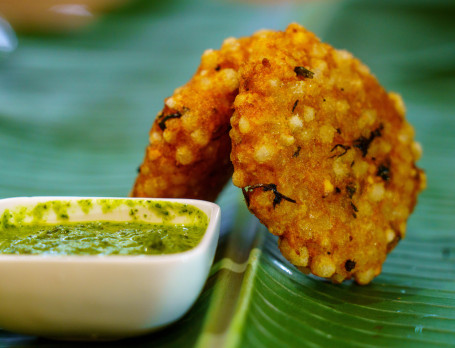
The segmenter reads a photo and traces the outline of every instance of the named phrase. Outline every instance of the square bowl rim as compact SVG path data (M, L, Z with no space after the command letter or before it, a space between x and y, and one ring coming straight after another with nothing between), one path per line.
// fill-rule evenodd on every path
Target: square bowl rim
M218 221L221 217L221 208L215 203L203 200L180 198L160 198L138 197L80 196L20 196L0 199L0 204L9 201L18 201L17 205L20 206L20 201L29 200L36 204L48 201L57 201L94 200L110 199L114 200L139 201L159 201L192 205L198 209L202 210L201 207L209 208L210 212L206 214L209 221L203 237L196 246L186 251L171 254L153 255L48 255L34 254L30 255L12 254L0 254L0 263L20 262L59 263L95 263L99 264L110 263L116 264L123 263L144 264L167 263L180 263L197 256L209 249L210 244L213 238L218 238L217 227Z

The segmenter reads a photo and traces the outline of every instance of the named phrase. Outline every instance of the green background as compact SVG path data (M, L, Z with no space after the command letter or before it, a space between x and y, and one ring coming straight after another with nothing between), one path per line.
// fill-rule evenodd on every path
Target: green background
M69 34L18 34L18 48L9 55L2 55L0 63L0 197L39 195L126 196L130 190L147 144L149 129L166 96L189 79L199 63L201 53L207 48L218 48L225 37L249 35L260 28L283 29L292 21L299 22L335 47L348 49L367 64L385 87L402 94L408 109L407 117L416 129L417 140L423 144L424 155L419 164L428 174L428 188L419 198L419 203L409 223L407 236L387 259L382 274L369 285L361 287L351 283L336 285L301 274L280 256L274 240L245 209L238 191L230 183L219 199L223 215L223 234L211 274L198 302L182 320L165 330L146 336L97 346L214 346L218 347L299 346L455 346L455 185L453 181L455 170L455 26L455 2L447 0L322 1L264 4L217 0L140 1L105 16L89 27ZM64 343L13 334L0 329L0 346L36 346L41 347L80 346L76 343Z

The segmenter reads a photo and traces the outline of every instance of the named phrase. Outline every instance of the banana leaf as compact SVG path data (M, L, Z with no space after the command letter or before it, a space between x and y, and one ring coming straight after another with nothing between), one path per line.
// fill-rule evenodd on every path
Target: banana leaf
M455 186L452 181L455 170L455 97L455 2L447 0L362 0L283 3L201 0L147 1L143 0L107 14L89 26L71 33L19 33L17 49L0 56L0 197L40 195L126 196L131 188L148 140L147 133L166 96L189 79L198 65L201 53L207 48L218 48L225 37L249 35L259 28L284 29L289 22L299 22L336 47L348 49L364 61L387 88L401 93L407 105L407 117L416 129L416 137L423 145L424 155L419 164L428 174L428 188L419 198L419 203L409 222L407 236L389 256L381 275L366 287L349 282L338 285L301 273L285 260L278 251L275 239L246 209L238 189L228 184L218 201L222 208L222 235L210 276L196 304L181 320L163 330L141 337L106 343L59 342L0 330L0 347L74 347L78 346L137 347L227 347L410 346L414 347L455 346Z

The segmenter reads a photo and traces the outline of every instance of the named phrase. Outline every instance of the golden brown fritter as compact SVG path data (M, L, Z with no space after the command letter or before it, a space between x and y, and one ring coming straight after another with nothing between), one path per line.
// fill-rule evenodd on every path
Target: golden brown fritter
M365 66L348 52L334 49L297 24L292 24L283 32L262 32L261 38L252 42L249 60L240 68L240 91L234 102L235 112L231 120L232 160L234 167L233 183L242 188L249 208L279 239L280 250L287 259L302 270L339 282L352 277L360 284L366 284L379 274L386 255L405 234L407 219L416 204L417 194L425 185L424 173L414 165L421 153L420 145L414 141L414 130L405 119L405 107L399 95L386 92Z
M230 118L233 112L233 102L238 92L238 67L247 57L251 38L234 39L230 38L225 40L220 50L208 50L204 52L199 68L191 80L185 85L176 89L173 95L165 100L165 107L157 116L150 132L150 143L148 147L131 195L138 197L177 197L214 200L232 174L233 169L229 158L231 143L229 136Z

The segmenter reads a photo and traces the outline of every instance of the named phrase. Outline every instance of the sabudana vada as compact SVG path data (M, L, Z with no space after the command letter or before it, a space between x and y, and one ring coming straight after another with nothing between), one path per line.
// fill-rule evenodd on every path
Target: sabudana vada
M262 32L261 37L251 43L249 59L239 69L239 91L234 103L235 111L231 119L232 161L234 166L233 183L243 190L248 207L273 234L279 236L279 247L283 255L301 270L339 283L352 277L358 284L366 284L379 274L387 255L405 235L407 219L413 210L419 193L425 186L425 175L415 164L421 155L421 147L414 139L414 130L405 118L405 107L400 95L386 91L365 65L344 50L337 50L319 40L315 35L296 24L292 24L283 32Z

